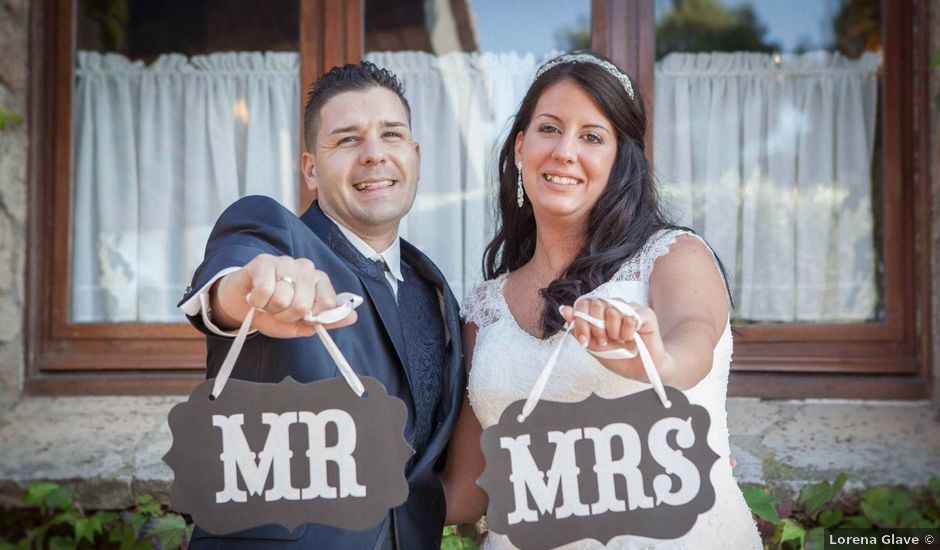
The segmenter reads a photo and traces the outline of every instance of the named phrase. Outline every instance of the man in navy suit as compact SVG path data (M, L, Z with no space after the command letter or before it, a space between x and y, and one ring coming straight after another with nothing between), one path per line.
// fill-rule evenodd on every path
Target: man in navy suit
M335 365L304 316L336 307L336 291L357 293L366 299L353 316L327 327L357 373L378 379L409 409L404 435L416 452L405 470L409 485L409 499L370 531L348 531L312 523L291 532L275 524L217 538L197 527L191 548L311 548L386 549L439 548L445 508L444 496L438 476L465 389L457 303L439 270L426 256L398 236L399 222L412 206L417 187L420 149L410 133L410 110L397 77L369 63L334 68L315 82L305 104L304 135L307 149L302 158L302 172L307 185L319 197L300 218L271 199L247 196L230 206L220 217L210 237L204 258L180 306L208 339L207 375L215 377L235 333L251 306L256 308L250 335L233 370L233 378L276 383L288 375L304 383L338 376Z

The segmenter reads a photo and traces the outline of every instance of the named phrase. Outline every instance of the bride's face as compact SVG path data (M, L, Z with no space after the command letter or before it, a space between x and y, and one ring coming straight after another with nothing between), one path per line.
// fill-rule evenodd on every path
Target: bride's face
M524 188L527 200L531 201L537 219L548 220L562 217L567 223L582 224L607 184L617 151L617 141L613 126L587 93L575 83L565 80L547 87L537 101L533 117L525 131L517 135L515 144L516 162L521 161Z

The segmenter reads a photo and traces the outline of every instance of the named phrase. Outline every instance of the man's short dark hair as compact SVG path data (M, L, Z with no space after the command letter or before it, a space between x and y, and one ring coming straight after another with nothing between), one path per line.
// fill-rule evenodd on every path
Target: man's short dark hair
M373 87L381 87L393 92L398 96L406 110L409 127L411 123L411 113L410 106L404 95L404 86L397 76L387 69L381 68L370 62L364 61L358 64L348 64L341 67L334 67L315 81L311 87L306 99L304 112L303 132L307 150L311 150L315 142L317 125L320 112L329 99L344 92L353 91L363 91Z

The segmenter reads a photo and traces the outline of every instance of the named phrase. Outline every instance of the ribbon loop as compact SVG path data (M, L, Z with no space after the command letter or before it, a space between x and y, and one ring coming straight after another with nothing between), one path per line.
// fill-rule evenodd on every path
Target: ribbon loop
M352 368L323 325L337 322L349 316L353 310L363 303L363 297L350 293L341 293L336 296L338 306L315 315L309 312L303 318L304 322L315 324L316 332L350 388L360 397L365 393L363 384ZM246 339L253 317L255 308L251 307L246 315L230 347L215 379L212 390L210 395L212 399L218 398L230 376Z
M626 349L599 351L586 350L593 355L605 359L625 359L634 358L639 354L645 373L657 395L665 408L671 408L671 403L665 393L664 386L647 347L638 332L643 320L633 308L623 301L609 298L592 296L588 294L580 297L574 303L575 307L580 300L588 298L602 300L619 311L623 315L633 318L637 324L637 332L632 336L637 347L636 353ZM557 362L561 349L574 325L572 321L565 325L563 333L538 377L525 402L522 412L518 417L518 421L522 422L532 413L546 386L551 373ZM580 311L575 311L574 316L579 318L598 328L605 329L606 325L604 320L598 319Z

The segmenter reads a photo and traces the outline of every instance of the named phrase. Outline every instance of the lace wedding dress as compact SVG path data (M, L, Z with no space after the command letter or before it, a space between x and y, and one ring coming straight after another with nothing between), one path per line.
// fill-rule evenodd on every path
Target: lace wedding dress
M468 384L470 403L483 429L495 424L508 404L526 398L562 331L545 340L538 339L523 330L515 321L504 298L505 275L476 286L466 301L464 318L478 327ZM725 406L732 347L732 335L728 324L715 348L712 368L703 380L686 392L689 402L704 406L712 419L707 441L720 456L710 472L716 495L716 502L713 508L700 516L691 531L681 538L672 541L629 536L611 539L606 548L627 549L761 549L762 545L749 510L733 477L729 459L729 438ZM593 392L604 398L614 398L649 389L650 385L622 377L611 372L578 345L565 345L542 395L541 400L572 402L584 400ZM590 294L648 305L649 277L656 259L667 253L677 237L688 232L665 230L653 235L639 253L624 263L611 280L601 285ZM515 549L507 537L491 532L485 540L484 549ZM568 550L605 547L597 541L584 540L559 547Z

